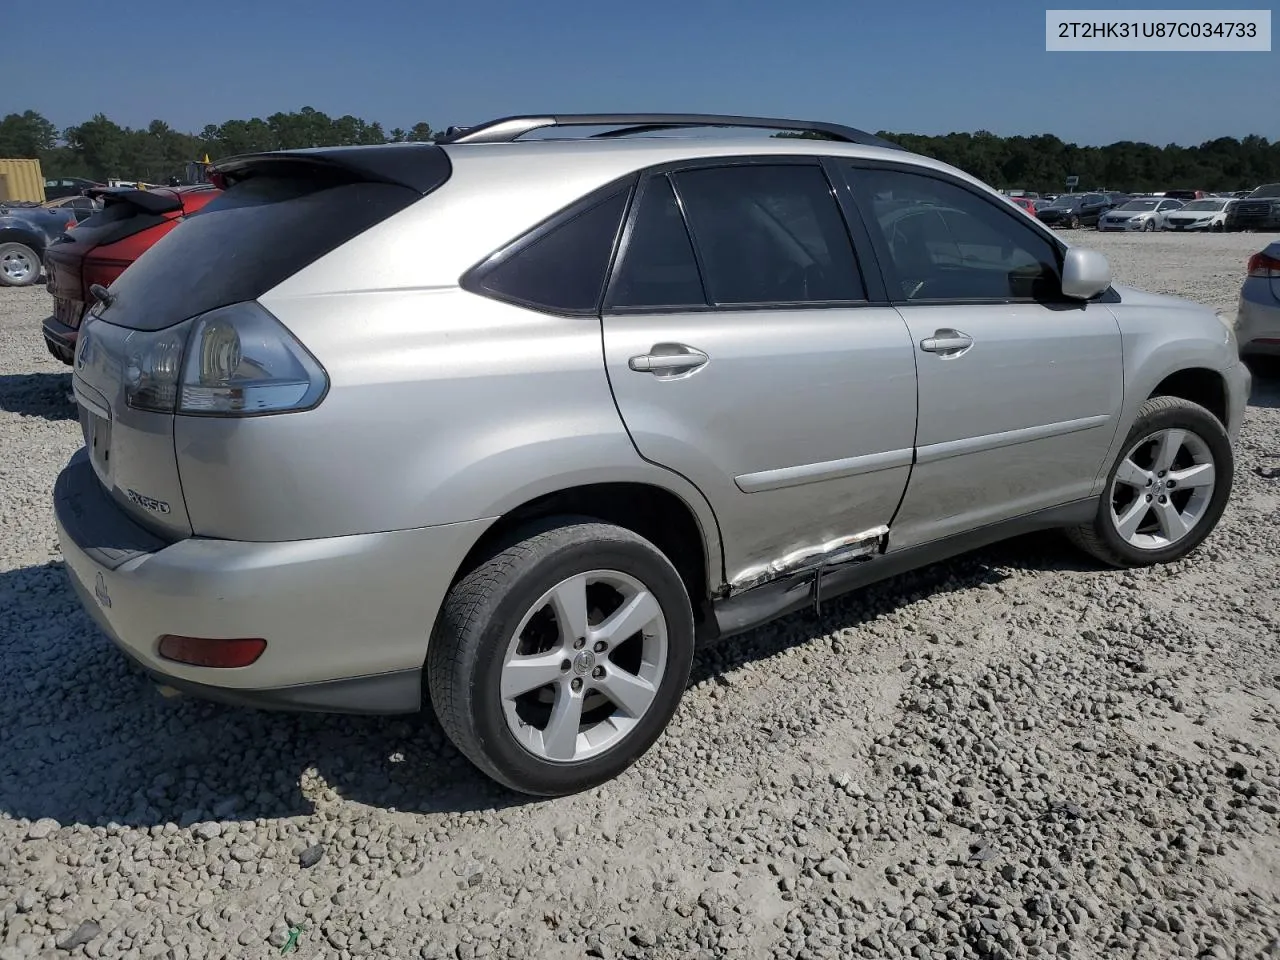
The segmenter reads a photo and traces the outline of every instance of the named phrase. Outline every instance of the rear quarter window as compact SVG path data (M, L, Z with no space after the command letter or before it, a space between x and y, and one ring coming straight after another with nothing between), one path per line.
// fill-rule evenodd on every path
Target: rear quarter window
M461 286L469 291L552 313L591 314L598 312L606 277L630 194L630 185L618 189L604 197L587 201L554 219L544 228L538 228L463 276Z

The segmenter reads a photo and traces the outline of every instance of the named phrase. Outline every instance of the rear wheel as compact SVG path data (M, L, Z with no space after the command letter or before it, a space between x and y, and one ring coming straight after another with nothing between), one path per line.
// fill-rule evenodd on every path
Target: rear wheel
M17 242L0 243L0 285L17 287L34 284L39 278L41 270L41 259L32 248Z
M549 528L532 531L467 574L449 591L430 642L426 677L433 707L452 742L483 772L508 787L531 795L556 796L587 790L618 775L649 749L669 722L687 683L693 652L693 619L687 591L671 562L649 542L625 529L587 520L566 519Z
M1143 566L1179 560L1195 549L1215 527L1225 507L1232 485L1235 464L1230 440L1222 424L1203 407L1178 397L1158 397L1145 402L1107 479L1094 522L1067 531L1074 542L1097 559L1117 567Z

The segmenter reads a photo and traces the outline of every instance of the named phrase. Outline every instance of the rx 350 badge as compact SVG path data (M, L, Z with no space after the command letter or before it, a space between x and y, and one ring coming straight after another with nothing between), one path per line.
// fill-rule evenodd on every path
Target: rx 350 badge
M171 510L169 503L143 495L132 489L126 489L126 497L132 502L149 511L164 515L170 514Z

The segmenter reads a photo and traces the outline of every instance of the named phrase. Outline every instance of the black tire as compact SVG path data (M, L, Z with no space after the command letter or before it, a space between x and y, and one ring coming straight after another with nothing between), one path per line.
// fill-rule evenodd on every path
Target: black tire
M13 287L28 286L36 283L41 276L42 266L41 258L32 248L24 244L12 241L0 243L0 285ZM28 268L22 275L5 268L6 260L10 260L14 263L26 263Z
M1143 228L1145 232L1155 232L1156 228L1156 224L1154 220L1148 220Z
M1228 501L1234 474L1234 456L1230 439L1222 423L1202 406L1178 397L1156 397L1145 402L1108 474L1093 522L1068 529L1066 534L1080 549L1106 564L1120 568L1146 566L1176 561L1190 554L1215 528ZM1151 549L1138 548L1125 541L1116 530L1111 517L1111 491L1117 471L1130 450L1146 436L1171 428L1179 428L1194 433L1207 445L1215 464L1215 483L1208 507L1196 526L1180 539L1163 548Z
M434 710L451 741L483 773L515 791L540 796L562 796L589 789L616 777L645 753L659 737L675 711L687 683L694 649L693 615L687 591L672 562L649 541L623 528L583 518L558 518L535 527L463 576L448 593L431 636L426 666L427 686ZM509 730L500 693L501 676L509 643L522 619L544 594L565 579L579 573L601 569L618 571L639 580L658 602L667 624L667 664L653 701L630 732L606 752L578 762L547 761L526 749Z
M1067 226L1071 229L1076 229L1080 228L1081 224L1080 218L1074 214L1070 219Z

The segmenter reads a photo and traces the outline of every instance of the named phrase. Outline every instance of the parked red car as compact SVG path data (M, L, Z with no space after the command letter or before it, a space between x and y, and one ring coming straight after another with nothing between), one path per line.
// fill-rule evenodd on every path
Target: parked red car
M1036 209L1035 202L1031 199L1019 196L1006 197L1012 203L1034 217L1036 214Z
M94 299L89 290L95 283L107 288L129 265L186 217L201 209L220 192L215 186L204 184L198 186L141 190L100 188L87 191L87 195L102 198L103 210L64 233L46 248L44 258L48 289L54 298L54 313L41 326L49 353L68 365L72 364L78 329L84 315Z

